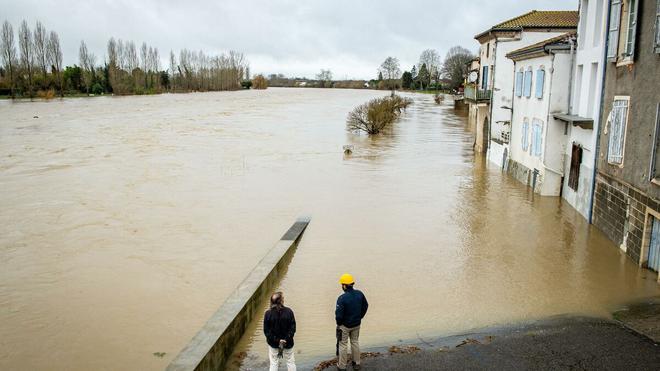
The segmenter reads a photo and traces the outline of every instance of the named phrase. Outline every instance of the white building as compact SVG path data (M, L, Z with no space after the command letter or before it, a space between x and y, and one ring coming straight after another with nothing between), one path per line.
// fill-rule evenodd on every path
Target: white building
M563 122L555 118L554 114L568 111L571 88L570 83L576 44L576 32L569 32L508 53L506 57L514 62L515 82L513 93L511 131L509 147L508 172L517 179L531 186L535 192L550 196L560 196L564 177L564 159L569 137Z
M571 104L564 113L554 117L564 121L568 137L564 155L564 166L566 173L563 184L562 197L585 217L590 220L592 205L592 193L594 182L594 173L599 126L599 121L605 62L606 31L608 7L608 0L580 0L577 48L571 82Z
M510 52L535 43L575 30L578 24L578 11L532 11L501 23L474 37L481 43L480 54L480 66L481 70L477 84L477 90L482 92L480 96L490 95L488 114L474 115L488 118L482 122L476 121L477 132L489 132L488 151L488 156L491 161L500 166L507 163L509 148L514 76L513 71L513 61L505 57ZM477 104L481 102L470 103L466 89L466 99L469 104ZM484 122L489 124L488 128L483 127Z

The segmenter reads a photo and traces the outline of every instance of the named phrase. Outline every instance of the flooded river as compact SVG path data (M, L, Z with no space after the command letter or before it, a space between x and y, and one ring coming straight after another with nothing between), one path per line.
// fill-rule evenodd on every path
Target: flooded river
M524 186L505 176L471 151L472 139L464 117L455 115L450 100L438 107L428 95L412 95L415 102L390 134L370 138L345 132L345 116L354 106L385 92L350 90L272 89L259 91L84 99L44 102L0 103L0 370L163 369L199 329L233 289L300 214L313 217L280 285L297 318L296 350L302 363L334 355L334 303L339 292L338 275L351 271L371 303L360 342L368 347L494 325L564 313L606 316L617 304L660 293L653 276L638 268L598 231L588 225L571 207L554 198L534 197ZM258 366L265 361L265 342L257 328L243 343L248 365ZM345 158L341 151L344 144L354 144L354 155Z

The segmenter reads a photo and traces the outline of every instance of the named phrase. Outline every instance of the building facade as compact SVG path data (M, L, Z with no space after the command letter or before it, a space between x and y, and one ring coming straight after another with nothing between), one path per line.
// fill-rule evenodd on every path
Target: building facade
M480 44L480 66L481 70L477 87L482 91L491 91L488 108L488 128L480 128L485 123L477 122L477 132L484 131L489 133L487 153L490 161L500 166L505 165L509 156L510 126L512 118L512 108L514 77L513 61L507 58L507 54L513 51L577 29L578 19L578 11L532 11L517 17L503 22L475 36Z
M597 169L593 215L593 223L601 230L636 262L657 272L660 268L660 154L660 0L612 0L609 4L609 17L607 33L607 52L600 134L597 153Z
M570 32L508 53L507 57L514 62L515 80L512 108L510 154L506 168L508 173L520 181L532 187L535 192L545 196L560 196L565 175L564 160L565 148L569 145L567 132L564 123L553 116L554 113L568 111L571 87L571 78L576 46L576 32Z
M571 80L570 102L566 110L553 116L564 122L567 138L563 156L563 168L566 169L561 192L562 197L582 215L590 221L593 202L593 189L595 172L596 152L600 122L601 101L605 63L606 28L608 0L580 0L577 47Z

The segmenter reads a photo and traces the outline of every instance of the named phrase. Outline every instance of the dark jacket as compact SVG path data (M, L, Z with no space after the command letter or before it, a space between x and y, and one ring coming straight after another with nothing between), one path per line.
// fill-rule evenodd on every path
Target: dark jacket
M293 311L287 307L280 307L282 308L273 307L265 312L263 324L263 329L268 345L274 348L278 348L280 340L286 340L285 348L289 349L294 346L294 342L293 338L296 331L296 324Z
M368 307L368 303L364 295L361 291L349 287L337 300L336 311L335 310L336 324L339 326L343 325L344 326L350 328L361 325L361 320L366 314Z

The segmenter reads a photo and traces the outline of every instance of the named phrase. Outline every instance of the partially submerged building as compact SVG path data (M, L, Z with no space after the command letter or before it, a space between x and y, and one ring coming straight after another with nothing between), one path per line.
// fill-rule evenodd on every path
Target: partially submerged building
M576 43L576 32L569 32L510 52L505 56L514 62L515 77L514 96L512 103L512 116L509 148L511 153L506 168L516 179L531 186L535 192L549 196L560 196L565 173L564 162L564 149L570 145L565 125L553 117L553 113L566 112L569 106L571 77Z
M593 223L601 230L636 262L657 272L660 268L660 51L660 1L612 0L609 13L607 55L601 125L597 161Z
M540 195L561 196L588 220L591 214L593 184L604 69L605 33L608 6L606 0L580 0L578 33L573 31L514 51L506 55L514 62L515 79L511 129L510 160L505 166L514 177L532 186Z
M481 44L479 53L480 61L480 71L477 81L465 90L465 98L476 121L477 133L488 133L482 149L487 151L490 161L501 166L508 162L511 126L514 79L513 61L507 58L507 54L515 50L576 30L578 23L578 11L539 11L535 10L500 23L474 37Z
M577 37L577 46L570 83L569 98L569 105L565 111L555 113L553 118L560 120L566 135L563 157L564 178L561 193L562 197L582 215L589 220L591 220L596 154L600 121L601 99L605 65L605 48L608 0L581 0L579 10L580 16Z

